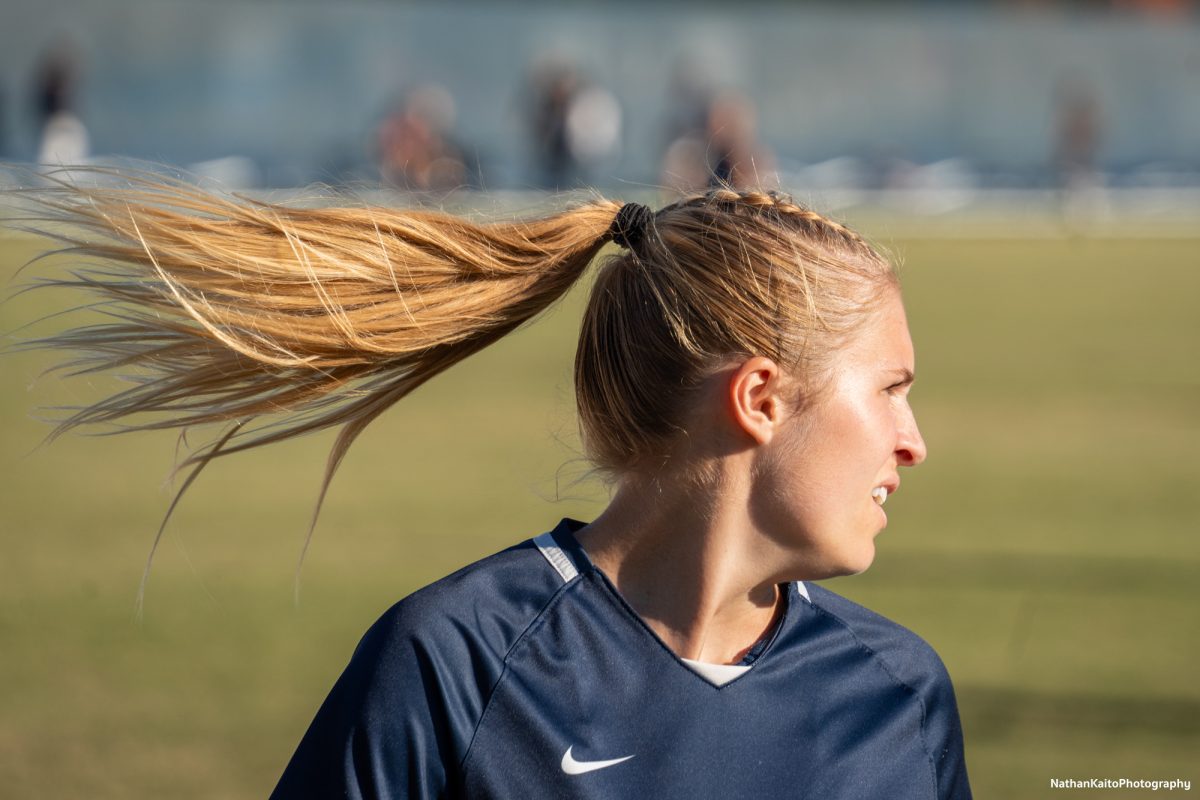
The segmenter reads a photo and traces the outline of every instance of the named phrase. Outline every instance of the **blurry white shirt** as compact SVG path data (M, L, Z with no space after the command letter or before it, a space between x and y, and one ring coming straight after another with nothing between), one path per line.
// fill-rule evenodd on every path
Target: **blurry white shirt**
M44 128L38 155L38 163L50 166L74 165L83 163L89 156L89 139L86 127L73 113L61 111L50 116Z

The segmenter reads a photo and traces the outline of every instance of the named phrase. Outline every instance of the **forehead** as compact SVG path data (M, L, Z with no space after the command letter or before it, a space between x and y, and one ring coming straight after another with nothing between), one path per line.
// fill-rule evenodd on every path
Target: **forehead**
M899 292L891 291L882 298L874 311L848 343L843 354L843 359L858 366L885 369L913 369L915 356L906 316Z

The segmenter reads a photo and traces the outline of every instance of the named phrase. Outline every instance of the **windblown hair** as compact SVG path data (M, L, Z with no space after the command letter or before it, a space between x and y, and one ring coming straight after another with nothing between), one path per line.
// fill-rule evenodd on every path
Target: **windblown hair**
M64 367L76 374L109 371L130 379L133 385L67 417L56 431L107 422L129 429L182 428L218 422L228 427L179 465L193 467L179 494L213 458L340 425L316 508L351 443L382 412L429 379L528 321L564 295L606 244L620 204L601 198L540 219L483 223L440 212L360 207L298 208L214 195L178 182L133 177L120 188L85 188L66 183L30 191L44 228L90 264L48 284L88 290L111 321L62 333L37 343L76 354ZM852 231L777 194L720 189L681 200L656 212L634 250L607 259L596 279L578 347L575 384L584 444L599 469L614 473L640 470L662 458L678 434L689 392L731 356L761 354L790 367L814 396L840 342L857 328L884 287L896 282L889 264Z

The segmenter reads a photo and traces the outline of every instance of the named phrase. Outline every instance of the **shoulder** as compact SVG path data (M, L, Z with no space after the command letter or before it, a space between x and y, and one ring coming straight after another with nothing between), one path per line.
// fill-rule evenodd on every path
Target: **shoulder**
M940 798L961 798L968 800L971 796L963 752L962 730L953 686L942 660L930 645L912 631L820 586L807 584L812 607L839 625L898 683L917 697L920 702L922 737L933 765Z
M860 645L876 657L895 680L923 694L937 691L940 687L950 688L950 679L943 662L934 649L916 633L893 621L821 586L805 582L813 608L833 619Z
M564 584L533 542L526 542L474 563L394 604L368 630L307 731L276 791L277 797L314 796L414 797L440 796L443 788L457 781L457 768L467 752L474 731L503 672L507 654Z
M409 595L389 608L366 633L355 657L387 661L389 655L436 657L444 664L451 665L457 657L470 661L501 661L529 625L537 619L564 584L532 541L525 541L465 567Z

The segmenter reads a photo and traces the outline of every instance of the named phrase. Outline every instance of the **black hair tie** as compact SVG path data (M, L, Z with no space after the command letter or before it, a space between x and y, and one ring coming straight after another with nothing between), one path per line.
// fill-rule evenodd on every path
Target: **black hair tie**
M607 233L609 239L620 246L632 251L637 249L643 240L648 227L653 221L655 212L646 206L636 203L625 203L617 213Z

